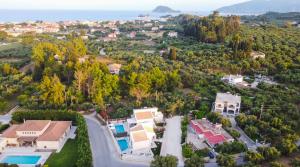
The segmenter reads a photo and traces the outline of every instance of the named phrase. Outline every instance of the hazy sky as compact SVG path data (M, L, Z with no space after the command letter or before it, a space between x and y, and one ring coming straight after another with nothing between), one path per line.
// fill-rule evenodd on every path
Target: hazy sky
M178 10L189 11L206 11L213 10L220 7L237 3L247 1L249 0L0 0L0 8L3 9L88 9L111 10L151 10L158 5L166 5Z

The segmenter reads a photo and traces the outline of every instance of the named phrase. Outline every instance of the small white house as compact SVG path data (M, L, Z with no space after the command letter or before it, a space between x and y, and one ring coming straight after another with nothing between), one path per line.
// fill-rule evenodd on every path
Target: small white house
M160 112L158 112L158 108L154 107L155 108L150 108L134 109L133 111L134 115L134 119L135 117L137 123L148 123L150 122L154 124L154 121L158 122L162 122L163 120L163 114Z
M168 36L172 38L177 38L178 37L178 33L173 31L171 32L170 33L169 31Z
M227 75L223 77L222 80L223 81L228 83L232 85L235 85L243 82L243 76L239 75Z
M156 135L154 131L155 126L155 122L163 122L163 114L160 112L158 112L158 108L154 107L156 108L150 108L134 109L133 112L133 117L130 119L128 119L128 123L130 128L130 139L132 147L134 151L142 149L150 149L151 147L152 142L156 137Z
M113 74L119 75L120 70L122 66L123 65L119 64L113 63L114 64L109 64L108 67L110 73Z
M237 95L235 95L228 93L217 93L216 99L214 104L213 105L213 112L217 112L223 115L227 116L235 116L239 114L240 112L241 101L241 97Z
M158 31L159 29L159 27L153 27L152 26L151 31Z
M254 51L252 51L250 55L252 58L253 59L258 59L259 58L264 59L266 55L262 52Z

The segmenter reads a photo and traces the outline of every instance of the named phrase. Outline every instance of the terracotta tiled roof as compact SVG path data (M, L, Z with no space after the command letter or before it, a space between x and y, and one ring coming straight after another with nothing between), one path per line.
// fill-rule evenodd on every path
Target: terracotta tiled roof
M223 143L225 140L226 142L226 138L222 135L214 135L216 136L211 136L207 138L208 142L212 145Z
M137 132L131 133L134 143L135 142L147 141L148 140L147 135L145 132L146 131L139 131Z
M37 141L56 141L60 139L66 131L71 125L71 121L53 121L47 129L42 135L37 138Z
M21 125L13 125L8 128L8 129L3 132L2 136L8 138L16 138L17 137L16 134L16 129Z
M49 120L29 120L25 121L26 122L22 124L18 127L17 131L40 131L44 129L51 121Z
M135 118L138 120L149 119L153 119L153 114L150 112L139 112L135 113Z

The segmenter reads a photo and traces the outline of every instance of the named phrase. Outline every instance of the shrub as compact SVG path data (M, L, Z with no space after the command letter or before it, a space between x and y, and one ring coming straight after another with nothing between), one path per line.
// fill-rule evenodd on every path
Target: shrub
M271 162L270 165L270 167L283 167L283 165L281 163L277 162Z
M225 155L219 154L221 155L217 156L217 162L220 167L235 167L236 165L235 161L233 157L229 155Z
M150 167L177 167L178 161L177 157L173 156L156 156L153 161L151 161Z
M216 149L216 151L220 153L231 154L235 154L247 151L247 146L243 143L237 141L233 141L235 142L227 143L226 142L222 144L217 146Z
M119 108L114 111L110 112L108 112L108 114L110 119L126 118L130 116L131 112L129 111L132 111L127 109L129 108Z
M183 166L188 167L204 167L204 160L200 157L194 154L191 158L187 159L184 163L186 164Z
M4 163L0 163L0 167L18 167L18 165L14 164L9 164L11 165Z
M262 155L259 153L251 151L247 151L246 155L245 156L245 160L248 161L249 161L254 164L257 164L261 163L264 159L263 155Z
M219 113L215 112L211 112L207 114L207 118L210 122L215 123L220 123L222 117Z
M154 131L156 135L157 140L158 139L161 139L163 136L165 129L166 128L155 128Z
M189 144L185 144L183 145L182 146L182 153L183 157L187 158L191 158L194 153L193 154L193 149L192 148Z
M232 126L230 120L227 118L223 117L219 120L221 121L217 123L221 123L223 127L231 127Z
M160 155L161 147L162 143L160 142L155 142L155 143L157 147L155 148L151 148L152 153L153 151L154 156L156 156Z
M261 153L264 157L265 160L268 161L274 160L278 158L279 158L280 154L281 155L279 151L274 147L258 147L258 149L257 149L259 153Z
M300 159L298 158L296 158L293 160L292 161L290 164L292 167L299 167L300 165Z
M186 115L183 120L181 122L181 129L182 133L181 138L181 144L184 143L185 143L186 138L187 134L187 130L188 126L189 123L188 118Z
M207 148L203 148L205 149L197 150L194 152L200 157L207 157L209 152L211 151Z
M241 136L239 132L236 130L232 129L228 129L228 131L232 137L235 137L233 138L237 139Z
M94 105L92 103L86 102L82 104L81 103L80 108L81 110L85 110L86 111L94 108Z
M9 124L4 124L0 125L0 133L1 133L9 127Z

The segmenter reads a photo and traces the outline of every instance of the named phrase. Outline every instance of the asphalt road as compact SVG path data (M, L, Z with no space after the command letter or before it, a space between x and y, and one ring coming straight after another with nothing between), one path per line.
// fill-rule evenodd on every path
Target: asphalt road
M14 113L19 107L17 104L16 106L9 111L9 112L4 115L0 115L0 123L5 124L9 124L12 118L12 113Z
M110 140L109 134L105 127L100 124L96 119L91 116L85 116L86 121L88 128L89 138L91 146L93 158L93 166L96 167L145 167L150 165L140 164L141 163L128 162L122 161L118 156L116 149Z

